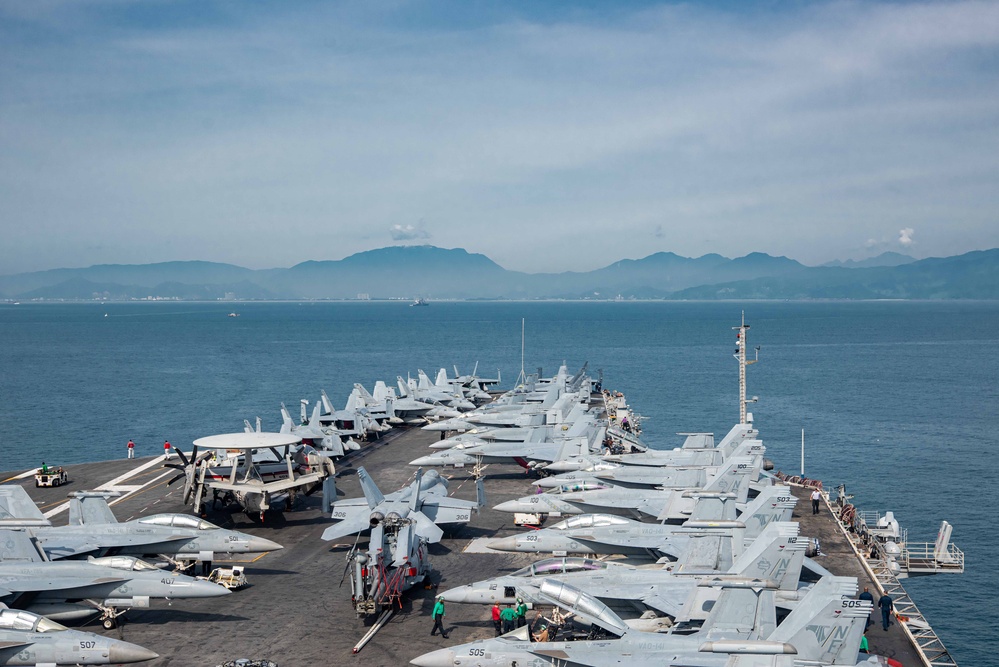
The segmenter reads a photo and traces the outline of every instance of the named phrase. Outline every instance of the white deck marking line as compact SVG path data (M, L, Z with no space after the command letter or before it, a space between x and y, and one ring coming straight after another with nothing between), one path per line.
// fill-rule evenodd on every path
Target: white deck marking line
M151 468L163 462L165 458L161 457L157 457L126 473L97 487L96 490L115 490L108 487L113 487L123 481L141 472ZM115 500L112 504L120 502L129 496L171 474L168 470L158 477L154 478L141 485L136 486L130 485L125 485L120 488L131 488L122 497ZM45 518L50 518L59 514L68 509L70 501L66 501L44 514ZM34 470L30 472L34 475Z

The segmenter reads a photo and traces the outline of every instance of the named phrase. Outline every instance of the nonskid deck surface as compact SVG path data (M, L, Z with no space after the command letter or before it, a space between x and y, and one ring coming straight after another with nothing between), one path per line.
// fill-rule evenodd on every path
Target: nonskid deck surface
M324 664L404 665L418 655L446 646L494 636L488 606L448 604L445 620L451 638L430 637L434 589L410 590L396 615L357 656L350 650L375 619L357 620L350 602L350 583L342 579L352 537L333 547L319 537L332 520L320 515L318 495L306 499L305 506L270 524L259 525L241 513L210 512L208 519L223 526L266 537L284 545L284 550L262 555L235 555L233 560L244 565L251 586L222 598L177 601L171 606L155 600L150 609L128 611L121 629L106 631L92 621L85 630L122 638L156 651L162 657L146 665L183 667L210 666L238 658L269 659L284 667ZM75 465L70 468L70 484L56 489L35 488L32 476L17 480L12 472L1 476L5 483L22 483L44 512L53 512L53 524L66 524L67 512L58 512L70 491L99 488L113 479L118 490L133 492L112 507L119 521L160 512L188 512L180 500L183 484L166 485L176 470L162 468L162 457ZM469 541L478 537L497 537L521 532L512 515L484 509L466 526L446 534L441 543L431 546L434 585L443 590L518 569L538 558L530 554L462 553ZM343 497L361 496L355 466L363 465L384 492L396 490L412 479L416 469L406 463L423 454L439 434L416 429L394 432L337 462L337 485ZM819 538L823 554L816 561L837 575L858 577L860 587L875 588L826 507L813 517L807 490L793 489L800 499L793 518L801 522L801 535ZM486 470L487 507L530 493L529 481L520 466L491 464ZM894 658L905 665L921 664L917 652L897 623L883 632L878 610L868 635L872 652ZM452 479L450 493L472 500L476 496L469 469L445 469L443 473Z

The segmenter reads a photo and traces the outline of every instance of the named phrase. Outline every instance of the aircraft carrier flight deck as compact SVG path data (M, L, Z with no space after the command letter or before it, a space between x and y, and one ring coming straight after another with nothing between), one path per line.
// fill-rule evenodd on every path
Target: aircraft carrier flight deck
M237 659L270 660L282 667L305 667L315 665L407 665L412 658L439 648L494 636L487 605L448 604L445 620L450 639L430 635L435 592L519 569L539 558L527 553L463 553L471 540L480 537L500 537L526 530L513 524L513 515L488 509L499 503L531 493L530 480L520 466L491 464L484 470L487 505L469 524L445 532L443 540L431 546L432 588L416 587L403 596L399 611L356 655L351 651L375 618L358 619L352 607L350 582L345 579L346 555L355 540L353 536L334 546L319 537L332 520L320 512L320 493L306 498L300 507L262 525L241 514L210 510L206 518L221 526L263 536L282 544L285 549L267 554L236 556L232 562L243 565L250 585L225 597L200 600L153 601L148 609L130 609L117 629L105 630L95 621L82 625L82 629L124 639L156 651L161 657L143 664L158 667L209 667ZM31 474L8 473L1 476L5 483L21 483L55 526L67 523L67 492L114 488L127 494L111 505L119 521L160 512L190 512L180 499L183 483L167 485L176 471L164 468L162 456L70 466L68 485L56 488L35 488ZM412 480L416 469L406 463L423 454L440 435L415 429L393 431L336 461L339 497L361 496L355 469L363 465L384 492L400 488ZM877 590L827 504L813 517L805 488L795 488L799 501L793 518L801 523L801 535L820 537L823 555L816 561L836 575L857 576L860 586ZM871 652L895 659L906 666L924 664L922 657L898 623L883 632L878 618L868 633ZM451 479L449 494L474 501L476 492L470 469L446 468L441 473ZM217 560L214 565L229 565L230 561Z

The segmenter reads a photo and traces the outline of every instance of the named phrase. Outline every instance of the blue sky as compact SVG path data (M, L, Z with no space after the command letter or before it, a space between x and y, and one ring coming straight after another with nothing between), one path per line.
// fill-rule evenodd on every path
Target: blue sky
M0 274L59 267L199 259L263 268L343 256L396 243L428 243L486 254L507 268L528 271L586 270L664 250L695 257L713 251L733 258L758 250L814 264L895 250L919 257L952 255L999 245L999 2L544 3L430 2L352 3L308 2L0 1L0 16Z

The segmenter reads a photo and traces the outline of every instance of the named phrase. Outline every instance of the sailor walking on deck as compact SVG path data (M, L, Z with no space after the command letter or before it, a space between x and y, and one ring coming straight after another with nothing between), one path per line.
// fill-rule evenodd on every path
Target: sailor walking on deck
M518 628L526 625L526 617L527 607L522 598L517 598L516 617L516 625Z
M135 446L134 442L130 439L127 444L127 458L132 459L134 458L134 450Z
M169 460L171 457L171 446L168 440L164 444L164 456L165 460Z
M886 593L879 599L878 606L880 607L882 614L883 629L887 631L891 623L890 616L893 610L893 599Z
M448 639L448 636L443 625L443 619L445 615L444 600L442 596L438 596L432 612L432 616L434 621L434 625L430 635L434 637L439 629L443 639Z
M821 493L817 488L811 493L812 513L814 515L819 513L819 502L821 498Z

